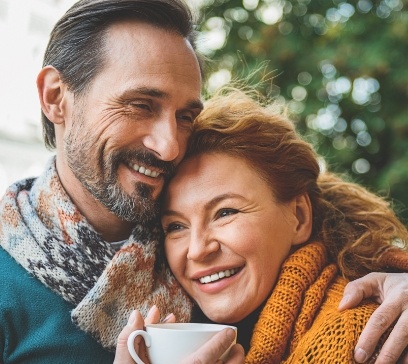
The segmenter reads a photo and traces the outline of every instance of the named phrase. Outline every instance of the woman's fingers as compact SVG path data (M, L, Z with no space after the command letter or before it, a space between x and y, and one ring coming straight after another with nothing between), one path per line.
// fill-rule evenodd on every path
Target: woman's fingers
M159 322L160 320L160 312L156 305L153 305L150 309L145 319L145 324L155 324Z
M126 325L121 332L118 337L117 345L116 350L114 364L134 364L133 360L129 353L127 346L127 341L130 334L134 331L139 329L143 329L144 325L144 320L140 313L135 309L131 314ZM140 349L141 341L142 341L141 337L137 337L134 343L136 352Z
M160 322L160 318L161 316L160 311L157 307L156 305L153 305L149 311L147 315L145 320L145 324L155 324ZM176 319L175 314L171 313L165 317L162 321L164 323L176 323Z
M187 358L181 363L186 364L193 363L210 364L215 364L222 355L231 345L235 341L236 332L232 329L228 328L219 332L215 335L206 343L199 349L194 353ZM228 364L244 364L245 358L242 347L237 344L235 344L232 351L225 362L223 363Z

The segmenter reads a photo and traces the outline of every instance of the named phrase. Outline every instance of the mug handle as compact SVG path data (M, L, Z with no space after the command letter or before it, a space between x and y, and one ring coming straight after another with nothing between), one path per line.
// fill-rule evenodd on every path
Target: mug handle
M145 344L148 347L152 346L151 345L151 338L149 334L146 331L142 330L134 330L129 336L127 342L128 351L137 364L145 364L140 358L136 352L134 348L134 341L136 337L140 335L144 338Z

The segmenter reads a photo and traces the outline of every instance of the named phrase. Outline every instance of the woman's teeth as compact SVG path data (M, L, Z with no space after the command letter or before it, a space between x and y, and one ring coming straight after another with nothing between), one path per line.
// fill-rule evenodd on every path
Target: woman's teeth
M237 273L239 270L238 268L234 268L232 269L228 269L224 271L223 271L199 278L200 283L204 284L213 282L226 277L229 277Z
M153 171L149 169L142 166L136 165L138 164L135 164L131 165L131 168L136 171L147 176L155 178L159 176L160 173L156 171Z

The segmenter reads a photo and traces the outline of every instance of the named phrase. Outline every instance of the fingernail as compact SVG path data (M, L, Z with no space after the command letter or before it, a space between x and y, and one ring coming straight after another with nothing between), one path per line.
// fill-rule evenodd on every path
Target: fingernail
M155 310L157 310L157 306L155 305L153 305L149 310L147 316L151 315L154 311Z
M227 329L227 334L228 338L232 341L235 339L236 335L236 334L235 330L234 330L230 328Z
M350 299L350 295L345 295L341 300L339 304L339 308L340 307L346 304Z
M133 310L129 317L127 324L127 325L131 325L135 322L136 316L136 312L137 311Z
M167 322L168 320L174 316L174 315L175 314L171 313L169 314L164 318L162 322Z
M356 362L360 363L364 363L367 359L368 355L367 355L366 351L360 348L357 348L354 353L354 357L356 361Z

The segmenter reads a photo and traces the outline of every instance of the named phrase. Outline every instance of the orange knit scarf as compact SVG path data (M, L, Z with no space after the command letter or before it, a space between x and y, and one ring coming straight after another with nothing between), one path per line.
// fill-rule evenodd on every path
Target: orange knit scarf
M247 363L280 363L287 352L291 352L296 346L300 338L308 329L312 323L316 312L320 307L324 298L326 289L336 275L337 269L334 264L329 264L324 246L318 243L311 243L299 249L286 260L282 267L280 276L272 294L261 313L253 333L250 349L246 359Z
M310 243L300 248L285 261L281 269L281 273L271 295L261 313L254 329L249 352L245 361L252 364L259 363L271 364L284 363L288 364L313 363L328 363L333 364L354 363L353 352L358 339L368 320L379 304L367 300L363 301L358 307L341 312L338 311L338 305L342 297L347 281L339 275L337 265L329 262L324 244L319 243ZM408 271L408 256L406 252L400 249L391 249L380 258L380 266L387 271ZM369 360L367 364L374 363L379 351L392 328L389 328L383 335L376 348L374 355Z

